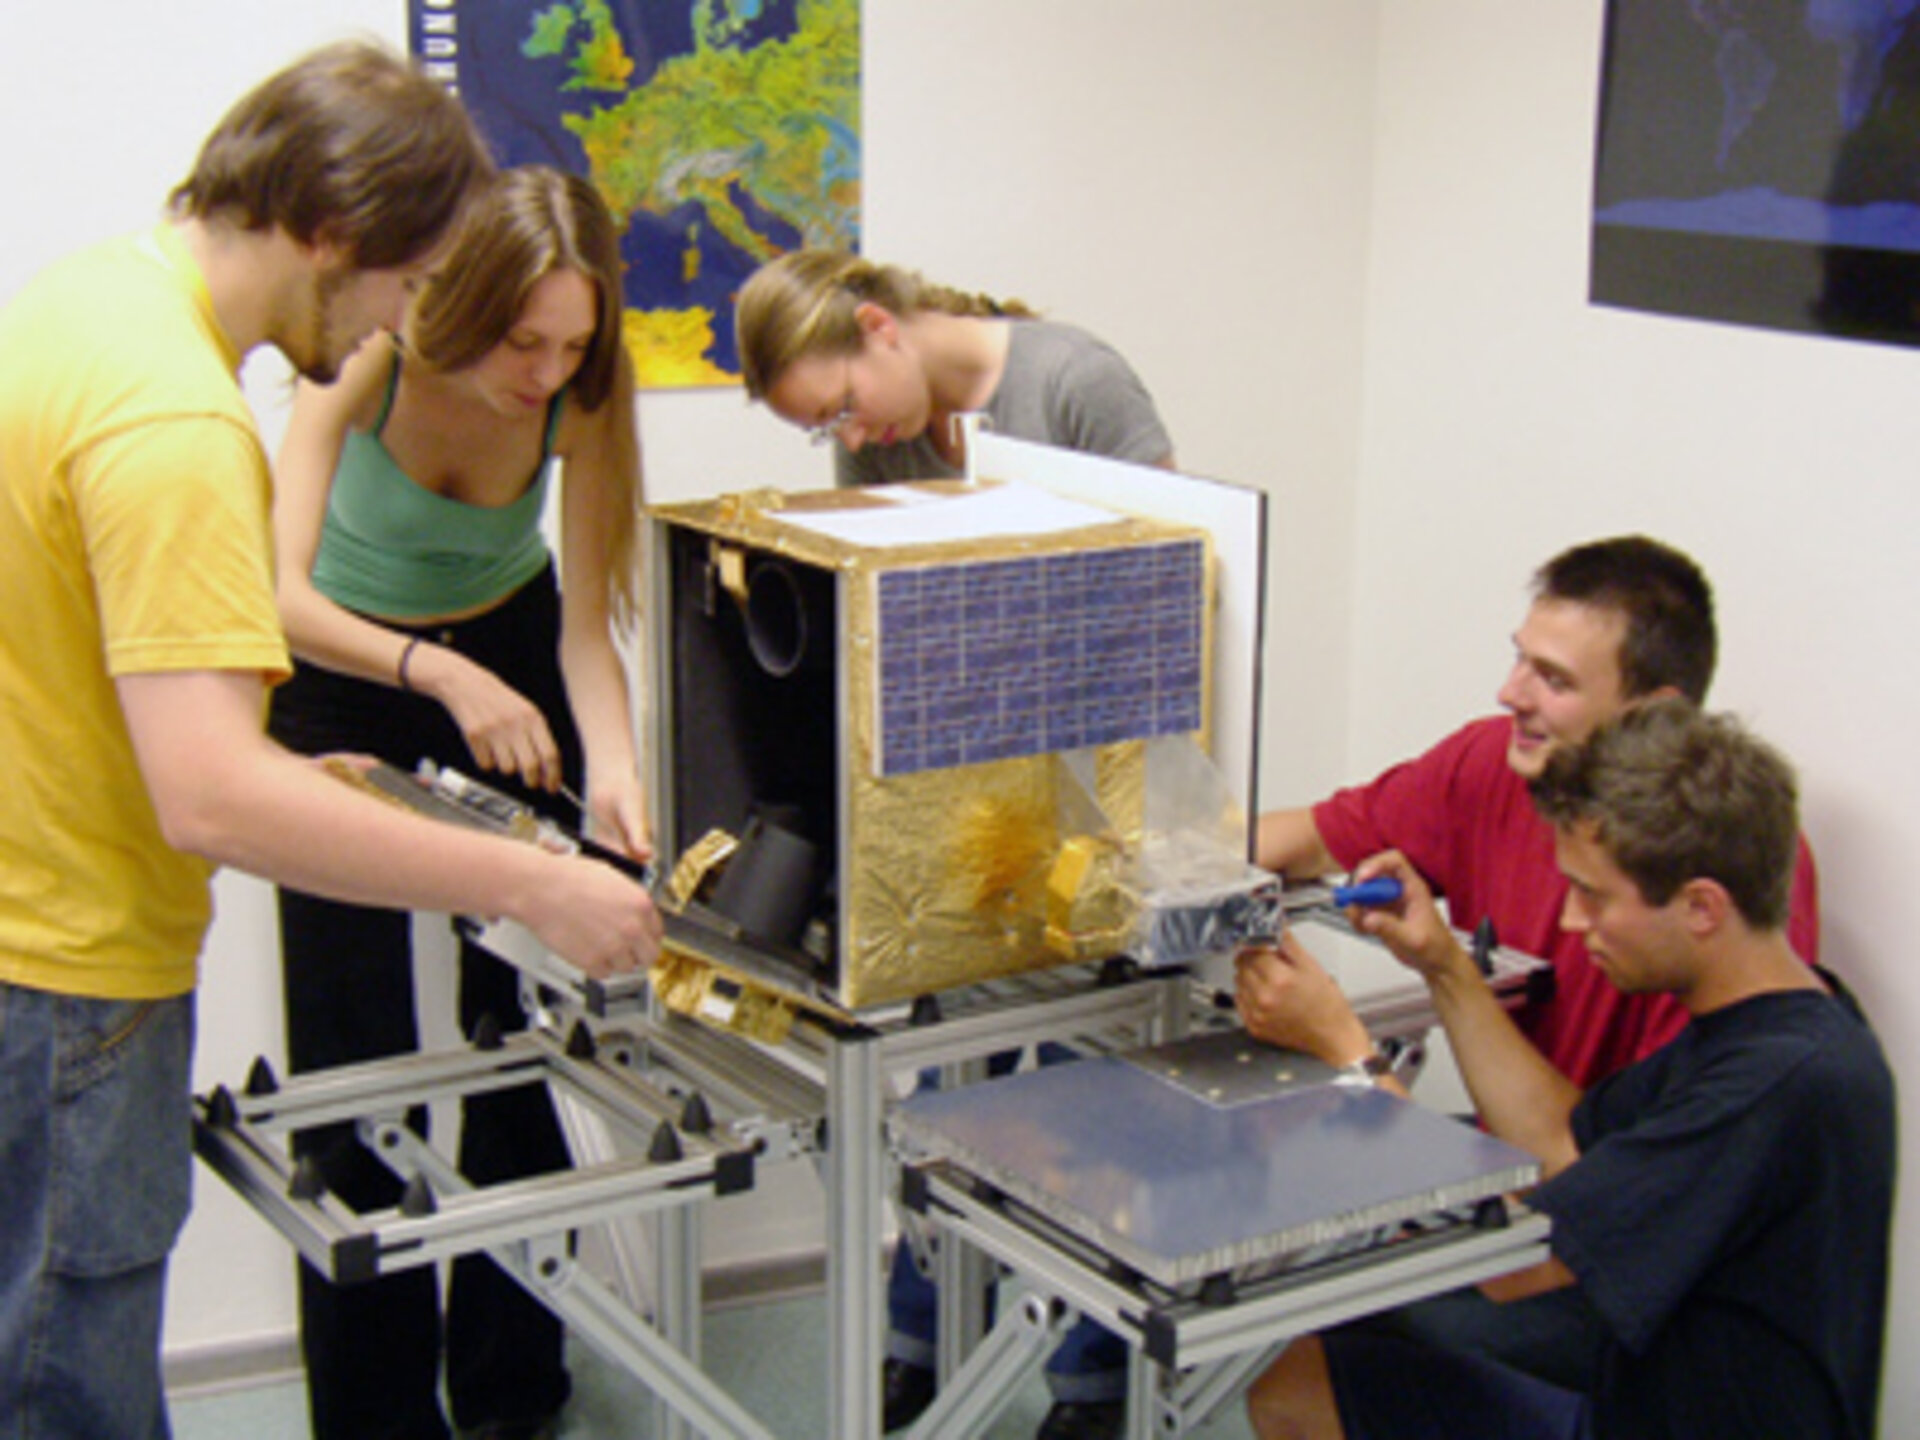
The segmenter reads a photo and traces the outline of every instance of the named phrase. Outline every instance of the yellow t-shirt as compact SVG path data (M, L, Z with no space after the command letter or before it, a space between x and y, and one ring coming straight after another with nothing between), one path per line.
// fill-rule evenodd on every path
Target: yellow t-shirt
M154 671L253 670L277 681L290 666L273 594L269 467L236 377L240 359L215 317L203 278L170 226L86 250L42 272L0 311L0 760L7 772L0 812L0 980L40 990L102 998L161 998L190 990L211 909L209 865L166 844L138 767L113 678Z

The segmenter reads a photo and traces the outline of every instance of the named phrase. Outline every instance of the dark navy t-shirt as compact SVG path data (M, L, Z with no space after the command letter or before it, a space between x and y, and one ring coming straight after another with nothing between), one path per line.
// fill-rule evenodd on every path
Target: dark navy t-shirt
M1765 994L1699 1017L1670 1045L1588 1092L1572 1117L1582 1158L1536 1191L1532 1202L1554 1219L1553 1250L1571 1268L1614 1336L1592 1412L1593 1432L1600 1437L1868 1437L1873 1435L1882 1349L1895 1160L1894 1084L1877 1043L1846 1002L1809 990Z

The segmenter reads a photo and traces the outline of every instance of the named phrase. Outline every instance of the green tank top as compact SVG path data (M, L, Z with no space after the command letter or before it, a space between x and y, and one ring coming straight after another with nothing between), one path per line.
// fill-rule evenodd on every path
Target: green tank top
M553 465L552 446L565 392L552 401L539 468L524 492L506 507L480 507L437 494L416 483L395 461L381 437L393 404L401 362L398 354L379 416L371 430L348 432L334 478L312 575L316 590L350 610L395 619L424 618L483 609L506 598L541 572L551 558L540 524Z

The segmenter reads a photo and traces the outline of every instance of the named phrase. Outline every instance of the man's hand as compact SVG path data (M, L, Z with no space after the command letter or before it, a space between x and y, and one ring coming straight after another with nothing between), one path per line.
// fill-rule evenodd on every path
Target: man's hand
M1416 869L1400 851L1387 851L1364 860L1352 873L1356 883L1384 876L1397 880L1402 888L1402 898L1385 906L1353 907L1347 912L1357 931L1382 941L1396 958L1429 981L1457 971L1462 964L1471 970L1473 964L1439 910L1430 888Z
M1367 1031L1331 976L1297 940L1286 934L1276 945L1249 946L1236 955L1236 1007L1249 1033L1259 1040L1308 1053L1332 1065L1342 1066L1360 1061L1372 1053L1373 1046Z
M116 682L142 774L165 839L177 849L345 903L515 918L548 947L595 978L653 963L664 926L645 887L611 865L459 826L445 825L359 792L322 772L329 762L296 757L261 733L264 687L260 675L237 671L161 671L120 677Z
M595 979L651 965L657 957L664 925L646 890L627 875L602 862L574 856L553 856L555 873L552 882L535 888L517 917L549 948Z

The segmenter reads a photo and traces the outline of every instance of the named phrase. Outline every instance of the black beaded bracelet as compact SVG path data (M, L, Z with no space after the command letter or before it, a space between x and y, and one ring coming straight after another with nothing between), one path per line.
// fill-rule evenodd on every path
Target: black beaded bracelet
M415 650L422 642L425 637L418 635L410 637L400 653L397 665L397 677L399 688L410 693L413 689L409 676L409 664Z

